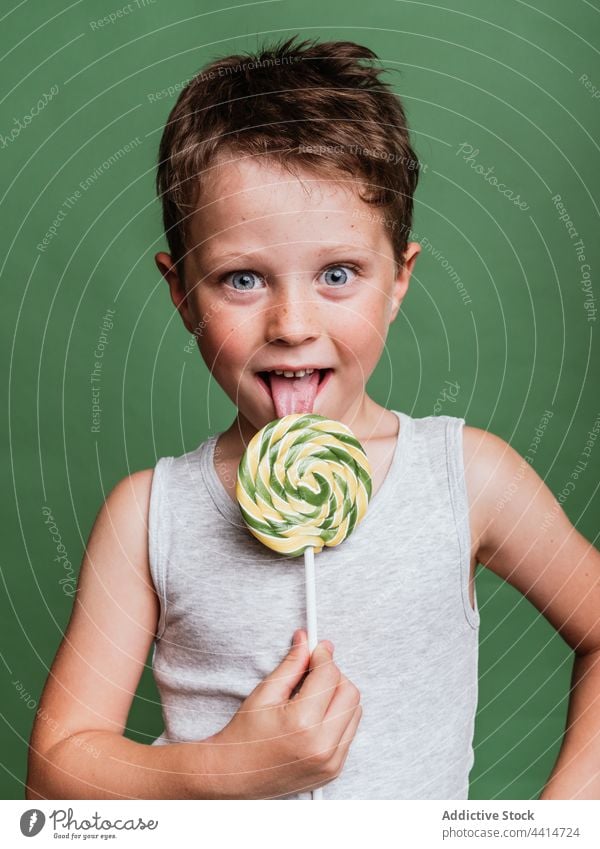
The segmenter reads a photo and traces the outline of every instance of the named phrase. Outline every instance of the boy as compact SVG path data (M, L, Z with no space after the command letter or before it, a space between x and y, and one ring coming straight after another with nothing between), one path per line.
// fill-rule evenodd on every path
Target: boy
M310 789L323 786L325 798L467 798L477 686L478 611L472 581L478 561L515 586L541 611L576 652L568 725L560 756L541 798L600 798L600 618L600 554L573 528L560 508L549 528L541 519L559 505L534 471L502 439L447 415L420 419L380 407L365 390L408 287L420 245L408 241L419 163L411 147L401 103L379 79L372 50L348 42L294 44L293 39L253 57L234 56L213 62L185 88L171 114L160 146L158 183L170 252L155 257L175 305L215 379L239 409L232 426L181 457L161 458L154 468L129 475L112 490L95 523L83 562L73 615L43 694L41 709L56 722L36 722L31 743L28 798L310 798ZM234 494L238 463L252 435L271 420L293 412L314 412L347 424L365 448L373 471L373 494L366 518L343 544L318 554L319 626L323 639L309 658L304 630L289 633L303 621L302 569L260 545L243 527ZM150 747L122 736L129 709L149 647L154 639L153 668L161 696L166 731Z

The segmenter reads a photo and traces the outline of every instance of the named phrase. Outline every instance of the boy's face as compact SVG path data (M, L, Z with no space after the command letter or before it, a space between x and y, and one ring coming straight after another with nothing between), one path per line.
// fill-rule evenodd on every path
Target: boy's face
M190 250L185 260L185 284L173 268L168 254L158 253L155 260L170 286L171 297L189 332L196 336L200 352L212 374L239 410L239 424L248 435L286 413L311 411L361 429L356 419L368 420L366 384L382 353L387 333L404 297L420 246L409 242L404 269L396 273L389 228L384 225L380 211L359 199L357 182L341 183L303 172L300 180L274 163L248 158L238 162L218 165L190 223ZM272 370L314 368L314 374L293 378L266 374Z

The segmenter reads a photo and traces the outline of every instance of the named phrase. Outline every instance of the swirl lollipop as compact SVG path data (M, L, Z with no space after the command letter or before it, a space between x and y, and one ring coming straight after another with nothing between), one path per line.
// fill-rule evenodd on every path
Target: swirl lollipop
M273 421L254 434L239 464L236 487L236 494L243 518L250 532L262 543L282 555L296 557L304 553L308 646L311 653L317 644L317 628L314 557L325 546L335 546L343 542L365 515L372 490L370 467L365 451L346 425L313 413L294 413ZM323 798L319 788L313 792L313 799Z

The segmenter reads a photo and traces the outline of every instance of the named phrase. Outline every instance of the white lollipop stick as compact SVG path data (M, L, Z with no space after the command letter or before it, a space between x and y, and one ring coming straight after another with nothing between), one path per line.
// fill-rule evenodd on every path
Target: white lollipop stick
M305 573L306 601L307 631L308 641L308 647L310 654L314 650L318 642L317 635L316 583L315 580L314 551L314 547L307 547L304 553Z
M317 620L316 589L314 559L314 547L309 547L304 551L305 574L306 602L307 630L308 648L311 655L317 644ZM323 800L322 788L317 788L311 791L313 800Z

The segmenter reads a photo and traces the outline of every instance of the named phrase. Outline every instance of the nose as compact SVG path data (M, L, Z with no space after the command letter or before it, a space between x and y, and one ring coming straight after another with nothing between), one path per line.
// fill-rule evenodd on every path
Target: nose
M265 323L265 334L267 342L285 344L292 346L297 346L311 341L319 337L318 305L305 286L295 286L288 279L283 286L284 290L274 299L272 304L267 308Z

